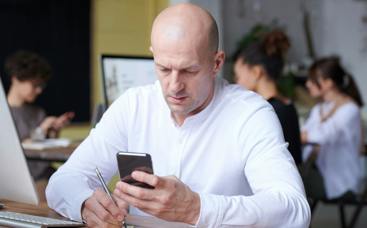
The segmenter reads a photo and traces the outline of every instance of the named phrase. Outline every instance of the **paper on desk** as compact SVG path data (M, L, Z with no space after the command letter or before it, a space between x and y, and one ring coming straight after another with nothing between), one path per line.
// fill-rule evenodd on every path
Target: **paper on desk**
M23 142L22 145L24 149L41 150L51 148L65 147L69 146L71 142L69 139L63 138L60 138L56 139L47 139L40 141L31 141Z
M135 228L185 228L194 227L192 226L187 224L175 222L170 222L159 219L154 217L148 216L131 215L129 214L126 218L126 224L131 225Z

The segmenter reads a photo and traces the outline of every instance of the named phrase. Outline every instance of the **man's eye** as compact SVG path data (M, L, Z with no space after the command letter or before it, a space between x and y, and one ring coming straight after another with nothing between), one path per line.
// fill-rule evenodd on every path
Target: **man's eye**
M199 71L193 70L185 70L184 73L188 75L193 75L197 73Z
M171 71L167 68L160 68L159 70L162 72L168 72Z

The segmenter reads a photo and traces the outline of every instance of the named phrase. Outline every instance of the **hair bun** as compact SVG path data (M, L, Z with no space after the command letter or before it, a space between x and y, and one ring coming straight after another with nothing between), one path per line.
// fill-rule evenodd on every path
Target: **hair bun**
M274 55L280 55L284 56L287 52L290 47L290 42L287 36L283 31L279 29L275 29L264 36L262 43L266 54L269 56Z

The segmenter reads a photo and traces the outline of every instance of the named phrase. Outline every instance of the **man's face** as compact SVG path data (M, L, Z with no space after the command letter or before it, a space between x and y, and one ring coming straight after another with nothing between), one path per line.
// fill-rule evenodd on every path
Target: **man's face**
M214 82L216 73L215 68L216 53L208 54L207 48L195 48L184 43L176 42L172 42L164 43L158 42L152 46L152 50L156 66L156 70L162 89L164 97L174 117L184 119L199 112L205 108L211 100L214 89Z

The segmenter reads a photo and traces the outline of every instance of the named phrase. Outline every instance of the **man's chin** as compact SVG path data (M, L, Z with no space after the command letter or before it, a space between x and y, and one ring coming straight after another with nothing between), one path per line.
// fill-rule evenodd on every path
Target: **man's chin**
M186 108L181 105L171 104L168 105L170 110L173 114L180 115L186 115L188 113Z

